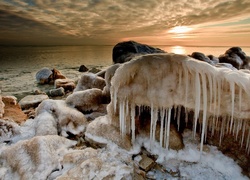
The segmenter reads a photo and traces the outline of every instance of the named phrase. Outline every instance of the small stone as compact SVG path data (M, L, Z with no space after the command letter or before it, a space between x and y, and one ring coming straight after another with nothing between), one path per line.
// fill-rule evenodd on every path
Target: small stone
M65 92L63 87L59 87L61 88L53 89L49 90L48 95L52 97L58 96L62 96L65 95Z
M145 155L141 155L142 158L139 162L139 164L140 168L141 168L147 172L148 171L155 165L155 163L152 159Z
M56 79L54 84L55 88L58 88L63 87L65 91L72 91L74 90L76 86L74 80L70 79Z
M85 65L81 65L79 68L79 72L85 72L89 70Z
M34 108L38 106L43 100L48 99L49 99L48 95L29 95L27 96L26 96L22 99L19 101L19 105L20 105L22 109L28 109L32 107Z

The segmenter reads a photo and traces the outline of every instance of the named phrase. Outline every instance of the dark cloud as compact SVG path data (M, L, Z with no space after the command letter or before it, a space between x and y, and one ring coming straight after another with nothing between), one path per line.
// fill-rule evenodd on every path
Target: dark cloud
M85 43L97 44L102 43L107 44L111 44L127 37L137 37L166 35L167 30L175 26L208 26L225 22L232 22L249 17L250 13L250 0L155 0L133 1L121 0L117 1L111 0L90 0L86 1L72 0L62 0L58 1L48 0L4 0L0 2L0 44L20 42L33 43L48 43L52 44L67 43L78 44Z

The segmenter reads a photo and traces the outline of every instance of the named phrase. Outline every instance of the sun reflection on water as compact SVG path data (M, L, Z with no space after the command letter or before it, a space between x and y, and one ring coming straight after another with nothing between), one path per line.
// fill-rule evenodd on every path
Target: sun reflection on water
M175 46L171 47L171 50L169 50L173 53L178 54L186 54L187 53L184 47L180 46Z

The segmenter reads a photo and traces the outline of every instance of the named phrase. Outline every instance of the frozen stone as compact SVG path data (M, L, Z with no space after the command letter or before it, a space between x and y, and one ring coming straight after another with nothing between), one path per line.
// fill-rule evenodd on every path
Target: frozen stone
M64 154L65 151L70 147L75 146L76 142L67 139L56 135L50 135L46 136L38 136L31 139L18 142L15 144L7 147L2 151L0 156L2 163L4 167L10 169L4 173L1 179L5 180L10 179L46 179L54 171L58 169L59 171L61 168L60 160Z
M44 94L40 95L30 95L26 96L19 101L19 105L20 105L22 109L28 109L32 107L34 108L38 106L43 100L49 99L50 98L46 95L42 95Z
M82 74L80 79L78 81L76 88L75 87L74 92L78 91L82 91L84 90L93 88L97 88L102 90L105 87L106 83L105 85L105 80L102 78L92 73L85 73L83 74Z
M20 128L18 124L13 121L9 120L6 120L0 119L0 143L5 142L3 141L8 141L13 137L20 134Z
M79 111L84 112L92 111L96 111L102 103L103 101L103 97L102 90L95 88L91 88L93 89L82 90L84 91L78 91L73 93L66 98L66 103L71 106L77 108Z
M0 94L0 118L2 118L4 114L4 109L5 105L2 100L2 96Z
M143 154L142 156L141 154L141 161L140 159L139 164L140 168L141 168L145 171L147 172L148 171L152 168L155 164L154 160Z
M43 68L37 72L36 75L36 81L40 84L46 84L50 82L53 78L53 74L52 70L51 70L48 68Z
M87 128L85 134L85 139L89 142L96 145L98 148L98 146L102 147L107 145L107 144L111 142L116 144L120 147L124 148L125 149L130 149L131 147L130 137L128 136L122 137L121 138L119 129L109 123L107 116L101 116L103 117L99 117L90 123Z

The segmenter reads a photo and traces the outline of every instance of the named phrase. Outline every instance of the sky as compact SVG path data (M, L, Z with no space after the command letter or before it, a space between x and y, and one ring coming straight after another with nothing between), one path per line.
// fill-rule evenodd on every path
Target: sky
M132 40L151 45L168 45L191 46L250 46L250 0L0 0L0 45L113 45L122 41Z

